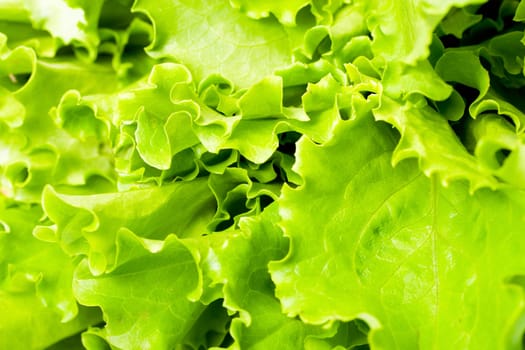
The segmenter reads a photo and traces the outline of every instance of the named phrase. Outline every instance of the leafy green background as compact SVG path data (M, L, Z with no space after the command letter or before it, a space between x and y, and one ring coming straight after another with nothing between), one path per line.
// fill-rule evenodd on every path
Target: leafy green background
M232 1L143 0L0 0L0 348L13 349L309 349L522 349L525 326L524 264L525 184L524 110L525 3L517 0L378 1L358 0Z

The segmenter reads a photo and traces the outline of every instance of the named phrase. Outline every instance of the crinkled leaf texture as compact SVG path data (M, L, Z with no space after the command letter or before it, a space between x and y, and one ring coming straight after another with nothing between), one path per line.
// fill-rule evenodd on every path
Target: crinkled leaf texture
M99 276L92 275L86 261L80 264L75 274L73 285L76 297L83 305L101 306L107 324L101 333L110 343L121 349L168 349L184 342L184 338L205 308L204 304L189 302L201 296L201 278L194 258L189 250L174 236L170 236L163 242L149 243L139 238L130 231L123 229L118 233L117 242L119 252L115 269L109 273Z
M0 0L0 349L146 349L350 349L520 349L525 326L524 197L525 170L523 76L525 50L523 35L524 1L438 0Z
M73 256L80 255L88 256L91 269L96 275L114 267L117 251L116 238L121 227L131 230L142 237L152 239L164 239L171 233L181 236L197 236L207 232L206 226L216 210L216 204L213 194L209 188L206 179L202 178L189 182L179 182L161 187L152 187L121 192L89 195L72 195L58 194L52 187L47 187L43 194L43 204L46 214L56 224L51 227L37 226L33 233L37 236L50 235L60 242L64 250Z
M270 261L282 258L286 253L288 245L276 223L279 219L277 207L274 203L260 215L243 219L240 224L241 230L217 233L208 237L209 248L204 252L201 266L205 275L210 278L210 286L221 286L225 307L232 313L240 313L231 323L230 332L235 341L231 349L267 349L275 344L279 344L279 348L292 350L308 348L308 343L314 339L321 343L321 338L333 337L338 327L322 327L306 324L295 318L290 318L281 312L280 302L274 295L275 287L270 278L267 265Z
M19 47L6 54L6 60L0 59L0 67L2 71L25 75L29 75L28 80L17 84L13 92L7 94L12 105L20 108L17 115L21 119L16 121L17 127L9 128L0 123L0 144L3 150L3 155L0 159L0 165L5 171L2 181L4 186L10 191L17 200L29 202L39 202L42 189L48 183L67 186L84 186L89 187L90 179L96 177L110 183L115 175L110 156L103 151L106 140L95 133L94 137L76 138L72 135L77 121L57 120L58 126L50 116L53 107L58 105L63 95L70 89L76 89L84 94L95 91L102 93L110 92L118 86L117 78L110 66L99 64L82 64L77 61L54 62L38 60L32 50L26 47ZM97 121L86 114L85 119L86 124L93 124ZM67 111L59 110L57 119L61 119ZM92 82L97 80L103 88ZM51 81L54 88L48 88Z
M42 214L40 208L36 207L29 209L22 207L0 208L0 269L0 309L2 313L0 320L0 349L41 349L78 332L90 325L101 321L102 317L98 309L79 307L73 295L71 284L75 261L61 251L59 246L50 242L45 242L35 239L31 234L31 230Z
M389 61L401 61L409 64L413 64L422 59L428 58L430 44L432 40L432 35L436 27L452 7L462 7L473 4L481 4L487 0L445 0L441 1L419 0L398 1L394 0L378 0L366 1L369 9L368 27L374 38L373 47L374 53L385 58Z
M300 42L301 36L292 31L286 29L274 19L253 20L231 7L228 1L215 0L211 1L167 0L154 1L148 0L137 0L132 8L147 15L153 22L155 30L154 40L148 52L155 57L171 57L187 65L199 81L211 74L220 74L231 80L240 87L246 87L292 61L292 50Z
M443 188L436 179L424 177L414 161L404 161L392 168L390 159L397 139L388 126L365 117L352 121L342 122L337 129L333 140L323 145L316 145L306 139L300 141L295 169L303 178L303 184L295 189L285 188L279 201L282 228L291 241L290 252L286 258L271 265L272 278L277 287L276 293L282 304L284 312L291 316L298 315L306 322L321 324L335 320L364 319L372 329L369 338L371 346L377 349L458 348L481 349L520 349L523 328L524 302L522 287L512 283L513 277L525 273L525 264L522 258L525 242L523 233L525 201L522 192L480 190L470 196L466 183L458 182Z

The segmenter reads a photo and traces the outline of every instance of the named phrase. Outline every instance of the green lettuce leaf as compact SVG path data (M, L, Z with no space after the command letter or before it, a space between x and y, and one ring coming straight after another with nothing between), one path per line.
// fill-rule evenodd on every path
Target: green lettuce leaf
M373 112L376 119L386 121L394 125L401 132L401 138L394 152L392 160L394 164L408 158L418 158L420 167L429 178L435 173L444 185L454 180L468 180L472 191L482 187L496 188L500 186L499 182L495 179L491 171L478 162L466 149L445 119L429 106L419 106L411 103L401 104L383 95L381 106Z
M458 90L462 85L477 90L478 94L475 99L467 99L469 113L474 119L483 113L493 111L511 118L519 132L523 131L525 120L525 115L522 111L522 105L519 95L519 87L525 83L514 78L516 74L522 72L525 46L520 42L521 33L517 32L511 32L493 38L485 44L465 49L449 49L437 61L435 69L442 79L448 82L456 83ZM487 70L482 64L482 59L490 65Z
M284 2L280 1L255 1L233 0L231 4L242 12L244 12L249 16L255 19L265 18L270 16L270 13L274 14L280 22L286 25L295 25L297 13L303 8L310 4L311 0L296 0Z
M523 154L524 150L523 135L517 135L509 122L499 116L492 114L485 114L483 117L469 123L468 127L470 139L469 140L472 144L475 154L484 165L492 170L497 177L517 188L523 189L525 182L524 169L522 165Z
M52 34L52 36L58 38L65 44L70 44L81 45L87 52L88 57L93 60L96 54L96 47L99 43L99 39L97 33L97 27L101 9L103 4L103 0L90 1L78 0L52 0L45 3L33 0L23 0L24 5L28 10L31 21L34 27L38 29L44 29Z
M4 74L28 74L29 78L23 85L11 93L8 102L14 103L20 109L16 123L16 128L2 128L3 138L6 142L5 149L10 150L1 160L0 165L4 170L3 180L15 199L39 202L41 190L47 184L82 186L89 182L89 178L93 176L105 178L107 182L112 182L114 175L111 163L111 156L104 153L100 146L102 140L91 138L82 140L73 137L55 124L49 114L54 106L60 103L60 99L65 92L73 88L84 94L97 89L94 80L105 84L106 92L115 89L119 83L111 68L104 65L83 65L78 62L50 62L37 60L32 50L22 47L12 50L9 56L25 53L17 68L24 71L11 70L8 57ZM54 89L47 88L51 81ZM6 140L17 140L14 144ZM35 94L41 97L35 100ZM12 167L18 171L11 171ZM9 174L15 174L14 178Z
M0 317L0 347L8 349L32 349L36 350L45 349L54 349L50 346L61 340L67 338L85 330L90 325L95 324L100 322L102 318L100 310L94 308L80 307L78 313L75 318L70 321L63 323L59 315L48 307L42 304L41 300L34 295L26 293L16 294L6 293L0 289L0 306L3 311L3 315L9 315L8 317L4 316ZM66 349L73 349L69 345Z
M204 311L206 306L197 301L202 291L202 281L193 254L174 236L168 236L164 242L142 240L126 229L120 229L117 238L118 254L114 269L108 273L96 276L91 273L86 260L80 263L73 280L73 286L76 298L84 305L99 306L103 310L106 326L97 333L118 349L141 349L145 348L164 349L174 348L178 344L184 343L184 339Z
M481 21L483 17L483 15L475 13L476 7L471 6L469 7L464 7L460 8L456 7L453 7L439 25L439 29L446 35L451 34L458 38L462 38L464 33L468 28Z
M510 281L513 276L523 274L525 266L520 258L525 242L521 233L523 222L523 197L521 193L481 190L471 196L465 183L456 182L448 187L441 187L434 177L428 178L421 174L415 162L403 161L393 169L389 163L397 138L388 127L374 122L368 117L339 124L333 141L318 146L305 139L300 142L295 169L303 178L303 184L295 190L286 186L279 201L279 212L283 220L280 225L290 240L290 251L284 260L271 264L271 274L285 313L290 316L299 315L303 321L316 324L359 318L365 320L371 328L369 339L372 347L389 349L436 348L520 349L523 309L523 290Z
M299 43L301 33L294 30L287 30L279 23L272 19L257 20L250 19L231 7L226 1L166 1L156 2L148 0L139 0L134 3L133 10L143 13L149 17L154 24L155 32L154 41L147 51L155 57L170 57L188 66L194 76L200 80L211 74L219 74L234 82L238 87L247 87L279 68L292 62L292 51ZM179 21L172 22L175 16ZM211 41L215 45L208 45Z
M401 61L409 64L413 64L420 60L428 57L430 44L432 40L432 34L436 27L452 7L463 7L467 5L483 3L487 0L449 0L437 2L432 2L424 0L416 0L405 2L391 0L387 1L375 1L367 3L370 13L367 23L374 40L372 46L375 54L384 58L389 61Z
M184 237L199 235L207 232L206 228L216 210L216 202L205 178L188 182L177 182L167 186L138 189L123 192L89 195L72 195L60 194L48 186L43 193L43 207L48 218L55 223L51 226L40 226L35 229L35 236L54 236L61 244L65 251L72 255L84 255L89 257L89 265L95 275L115 267L117 253L116 238L120 229L125 228L137 233L141 237L152 239L163 239L172 233Z
M71 284L76 261L71 259L56 244L35 239L31 234L31 230L37 223L42 214L39 207L12 206L0 209L0 253L0 306L2 310L0 317L0 347L16 349L40 349L85 329L88 325L99 322L102 318L98 310L79 307L73 295Z
M223 306L236 316L231 320L230 333L235 342L228 349L265 349L277 343L283 349L330 349L338 345L350 346L366 342L366 336L359 332L354 324L343 324L335 323L326 328L303 323L298 318L291 318L282 313L280 301L274 295L275 286L270 278L268 263L273 260L282 259L288 250L288 243L276 223L279 219L278 208L275 202L258 215L241 219L239 230L232 230L214 234L207 237L207 250L203 250L202 240L197 240L190 244L200 250L201 266L209 288L205 298L217 298L217 294L224 298Z
M525 46L523 1L514 0L409 0L294 0L290 1L190 0L0 0L0 349L263 349L272 348L317 350L368 349L521 349L525 329L523 239L524 210Z
M279 196L281 185L272 183L263 184L252 181L248 176L248 172L245 169L227 168L222 174L211 174L208 181L210 190L212 191L217 201L217 211L215 215L208 225L209 231L220 231L238 225L241 218L245 216L249 216L260 213L265 205Z

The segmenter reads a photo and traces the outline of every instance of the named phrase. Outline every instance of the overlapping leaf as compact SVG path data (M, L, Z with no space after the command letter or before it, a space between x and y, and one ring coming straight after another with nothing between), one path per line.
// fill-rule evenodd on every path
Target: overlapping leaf
M0 347L15 349L188 349L264 349L277 346L284 349L411 349L416 348L519 349L523 330L523 248L524 129L523 76L525 58L523 2L471 0L352 1L342 0L252 1L54 0L44 3L32 0L0 0L0 309Z
M73 294L71 283L76 261L71 259L55 244L36 240L30 233L42 213L39 208L5 207L0 207L0 252L0 307L4 316L0 318L0 347L16 349L36 349L46 347L89 326L102 320L99 311L79 308Z
M265 349L278 343L281 349L306 349L329 348L337 345L348 346L362 344L364 336L354 324L334 324L329 327L322 327L306 324L295 318L288 317L281 312L281 304L274 294L275 287L270 278L268 267L270 261L282 258L288 250L288 243L276 223L279 219L277 207L274 203L260 215L242 219L239 230L220 233L207 237L206 251L198 241L191 244L203 250L201 266L211 288L220 288L224 306L232 313L238 315L231 321L230 332L235 342L228 348L233 349Z
M192 254L175 236L170 236L160 245L149 245L135 236L132 232L124 229L119 231L117 242L119 251L114 269L109 273L98 276L92 275L86 261L80 264L75 274L74 283L75 295L82 304L101 307L104 313L106 325L99 334L118 349L141 349L145 348L168 349L184 342L184 338L205 309L205 305L196 302L200 295L202 287L198 269Z
M135 2L133 9L147 15L155 24L156 31L154 40L148 51L155 57L171 57L188 66L197 80L201 80L212 74L219 74L234 82L239 87L246 88L279 68L292 62L292 50L301 43L304 28L285 28L275 20L269 19L258 21L252 20L222 1L204 2L200 1L196 2L179 1L162 4L142 0ZM172 17L177 16L180 20L173 26Z
M114 267L117 251L116 238L120 229L125 228L138 233L141 237L153 239L163 239L172 233L182 237L189 237L205 233L209 221L215 213L216 203L205 178L186 183L175 183L168 186L139 189L118 193L87 195L70 195L58 194L51 187L45 190L43 196L43 206L47 215L56 225L51 227L43 226L36 228L35 235L42 237L54 237L69 254L90 256L90 266L95 273L101 273Z
M272 276L285 313L291 316L299 315L304 321L319 324L335 320L365 319L371 327L370 342L373 347L391 349L456 347L486 349L519 349L521 345L519 320L523 314L523 294L520 286L509 284L509 278L523 273L525 267L520 258L525 242L521 233L524 218L522 193L480 191L471 196L464 184L458 182L445 189L433 178L425 178L414 162L403 161L393 169L389 162L397 139L388 128L367 118L341 123L333 141L319 147L306 140L301 142L297 157L296 170L303 178L303 185L296 189L286 188L279 202L284 232L291 239L289 255L281 262L272 264ZM482 305L494 305L490 310Z

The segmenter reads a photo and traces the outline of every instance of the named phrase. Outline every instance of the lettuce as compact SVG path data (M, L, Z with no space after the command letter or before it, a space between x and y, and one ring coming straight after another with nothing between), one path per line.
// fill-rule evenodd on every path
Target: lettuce
M306 349L522 349L525 343L525 235L525 105L522 97L525 86L525 2L514 0L381 1L356 0L232 1L144 0L52 0L0 0L0 315L0 349Z

